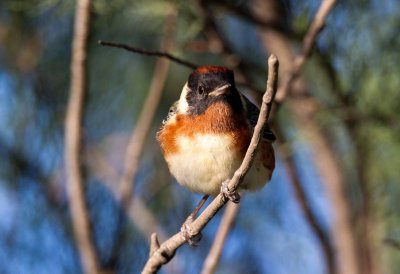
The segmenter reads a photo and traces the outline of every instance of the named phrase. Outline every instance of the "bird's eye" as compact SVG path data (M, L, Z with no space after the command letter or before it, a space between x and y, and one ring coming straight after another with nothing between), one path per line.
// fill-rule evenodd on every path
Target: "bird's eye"
M204 87L203 86L199 86L198 89L198 91L199 95L203 95L205 90L204 91Z

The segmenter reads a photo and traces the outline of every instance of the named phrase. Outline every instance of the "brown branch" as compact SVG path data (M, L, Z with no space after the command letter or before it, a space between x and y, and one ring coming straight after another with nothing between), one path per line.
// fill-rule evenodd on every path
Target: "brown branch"
M168 59L158 59L155 68L149 91L145 101L135 128L130 138L125 156L123 173L119 185L119 196L124 207L129 209L129 202L131 197L133 196L134 182L139 166L139 159L149 132L163 92L169 69L170 63ZM175 28L176 18L176 11L175 7L171 6L166 18L165 27L165 33L161 48L167 51L172 50L173 46L173 36Z
M378 223L377 218L372 209L372 200L370 180L365 169L368 168L367 159L369 159L369 155L368 142L359 136L359 126L369 119L374 117L369 117L362 114L355 108L351 98L346 95L339 83L337 75L332 65L331 55L323 54L318 50L318 60L322 69L328 77L336 99L341 107L341 109L345 108L346 114L350 114L351 118L346 117L342 117L356 152L355 157L355 167L358 177L358 186L360 190L361 200L361 207L355 217L355 223L358 241L357 240L358 248L357 254L359 258L360 272L364 274L382 273L382 266L378 256L379 252L379 237L377 231L376 224ZM332 109L336 113L341 111L337 109ZM343 116L340 112L339 116Z
M324 256L327 264L328 273L333 274L337 272L335 261L335 253L332 245L329 238L321 226L318 222L311 208L307 199L306 194L300 181L299 178L300 177L296 169L295 162L290 151L288 151L287 146L287 142L285 136L282 131L281 126L282 125L278 125L274 131L277 136L280 151L279 151L283 161L286 167L286 171L290 177L290 181L294 189L296 198L308 223L310 227L321 244L322 251L324 252Z
M149 50L135 47L120 43L116 43L112 42L99 40L98 42L100 45L112 47L121 48L131 52L147 55L152 56L156 56L165 58L182 65L192 69L195 69L199 66L190 62L177 57L165 51L163 51Z
M292 88L296 93L296 97L292 96L292 100L288 104L293 113L293 117L297 124L302 126L300 128L313 147L315 162L320 173L323 178L323 182L327 190L328 196L331 202L335 207L335 216L334 227L332 230L332 238L336 246L338 269L338 273L359 273L357 258L355 252L355 245L350 218L350 208L344 190L344 179L341 167L334 151L330 145L326 136L312 119L315 115L320 106L317 101L311 97L305 87L300 88L294 84L295 80L299 80L300 71L306 60L310 54L316 38L318 34L322 29L324 25L326 17L336 2L335 0L324 0L321 4L316 16L303 42L303 51L294 59L294 63L289 61L285 64L287 68L291 67L283 78L282 84L278 92L276 102L281 103ZM270 35L269 39L277 39L281 46L290 49L290 41L281 35ZM264 38L264 43L267 49L269 41Z
M314 162L321 175L328 198L334 207L333 218L333 225L331 232L333 241L336 248L338 268L338 273L360 273L357 260L356 247L356 239L353 234L350 205L348 203L344 188L345 182L340 163L325 134L321 131L320 127L312 122L303 129L303 133L313 146L314 158ZM296 111L296 106L298 107L302 102L293 103L292 109L296 118L296 122L303 125L311 120L315 113L311 110Z
M134 222L137 229L141 232L143 236L150 238L154 230L158 234L158 238L161 240L167 239L167 234L159 223L159 221L156 217L146 205L145 201L142 200L141 197L135 197L132 202L128 212L130 219Z
M297 56L295 61L296 69L300 69L300 67L304 64L306 60L311 54L315 44L317 38L319 34L323 29L325 25L326 18L329 14L335 5L337 0L323 0L315 16L303 41L303 46L301 54Z
M157 235L156 233L152 233L150 243L150 247L149 256L152 256L156 250L160 248L160 245L158 240Z
M158 220L147 206L140 196L136 196L130 203L130 208L126 210L129 221L135 225L135 227L143 237L151 238L152 232L156 231L158 238L162 241L168 238L166 233L163 229ZM85 162L86 162L90 165L91 171L97 177L106 185L117 199L117 192L115 188L115 184L119 179L119 175L115 167L110 164L104 157L104 154L100 153L96 147L91 147L85 152L86 158ZM118 253L124 240L122 232L118 237L117 241L114 245L110 261L107 265L107 268L114 268L118 258ZM173 264L167 265L167 272L179 273L183 273L182 268L182 258L176 255ZM112 150L114 149L113 144L122 142L121 141L118 136L112 143L108 143L108 147ZM145 184L147 185L151 185L151 181Z
M286 33L278 33L263 31L262 36L265 48L277 53L282 60L284 74L282 84L278 92L276 102L282 103L290 89L292 98L288 103L288 107L292 111L294 120L309 141L313 148L315 162L316 166L320 173L330 201L335 208L334 224L331 233L335 248L338 266L338 273L359 273L357 259L355 251L356 244L353 234L350 216L350 206L344 191L344 176L335 152L321 128L313 119L319 108L319 103L311 96L302 82L299 74L300 70L311 50L317 35L322 28L326 16L333 6L335 2L334 0L326 0L321 3L315 23L306 36L304 48L299 58L293 58L291 42ZM257 4L262 4L264 1L254 0ZM264 10L257 9L262 13Z
M151 211L146 205L144 201L140 196L136 196L130 203L130 208L125 212L128 216L130 221L135 224L140 233L145 237L150 237L152 231L157 231L160 239L162 240L167 238L166 233L159 224L157 219ZM115 166L112 166L110 162L105 159L104 154L99 151L99 144L91 147L86 148L85 156L91 173L102 182L109 188L113 195L116 197L118 196L114 183L119 181L119 175ZM112 141L107 141L107 145L111 151L118 149L114 146L118 143L124 143L119 136ZM152 185L153 180L145 183L148 185Z
M335 256L333 248L328 237L321 226L318 222L312 210L308 200L306 199L304 191L299 181L293 160L294 159L288 158L286 160L289 174L291 178L291 182L295 190L296 196L301 209L302 209L305 217L320 243L321 247L324 252L326 262L329 273L335 273ZM215 31L217 37L220 39L225 51L229 54L233 54L233 50L230 46L229 43L225 38L214 21L211 11L207 13L210 27ZM251 85L246 84L246 87L251 89L251 93L245 97L251 96L253 98L252 102L258 107L260 107L259 97L260 92ZM249 83L249 80L242 65L239 65L238 70L244 83ZM282 138L278 135L278 140Z
M278 60L275 55L271 55L268 61L269 69L268 76L267 89L263 97L263 102L255 129L249 146L241 166L236 171L228 184L228 190L236 190L239 185L242 181L245 175L250 168L254 158L263 129L268 119L276 92L278 69ZM178 248L183 245L186 241L181 233L177 233L160 245L159 249L154 252L145 265L142 273L156 273L162 265L169 262ZM222 194L219 194L190 225L190 230L195 234L199 234L202 230L221 208L225 205L227 201Z
M135 180L139 167L139 161L153 121L156 112L162 95L169 70L170 62L168 59L157 59L153 76L147 96L135 127L128 143L123 164L123 171L118 185L118 189L116 194L117 198L121 203L123 207L128 214L135 222L142 232L148 234L148 228L158 227L156 220L149 210L145 207L143 202L139 197L132 200ZM166 13L165 24L165 32L160 49L168 51L173 49L173 35L175 31L176 19L177 15L175 6L171 5ZM123 238L120 234L112 252L114 261L118 254L118 250L122 243ZM166 239L165 233L159 231L161 238ZM123 213L119 218L124 218Z
M83 268L83 272L89 274L96 274L100 272L98 268L98 260L90 227L90 217L85 202L84 185L82 177L80 152L81 148L81 127L84 97L87 86L87 74L86 70L87 48L90 20L90 0L78 0L76 8L72 54L71 71L71 87L70 96L67 107L65 129L65 158L69 198L73 229Z
M214 273L217 265L219 261L224 245L225 241L230 230L238 213L239 209L239 204L228 203L223 216L220 224L215 238L212 246L204 262L203 267L201 273L204 274L210 274Z
M276 102L281 104L286 97L294 80L298 77L302 67L310 55L315 44L317 38L319 34L322 30L325 25L326 18L335 4L337 0L322 0L321 4L303 40L303 45L301 53L296 56L293 62L293 66L291 71L286 75L281 84L278 90L277 95Z

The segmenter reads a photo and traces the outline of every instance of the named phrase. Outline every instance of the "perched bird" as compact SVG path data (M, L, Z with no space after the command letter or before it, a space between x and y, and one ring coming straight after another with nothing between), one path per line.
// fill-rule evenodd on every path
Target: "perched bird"
M258 116L256 107L238 92L235 85L233 71L224 67L214 66L202 66L192 72L183 88L180 98L171 108L167 117L157 135L164 156L170 171L179 183L194 192L215 196L220 193L222 183L230 179L241 164L250 142L253 132L253 127ZM258 190L270 180L275 166L275 161L272 143L276 138L267 126L264 131L263 138L253 164L241 185L239 189Z

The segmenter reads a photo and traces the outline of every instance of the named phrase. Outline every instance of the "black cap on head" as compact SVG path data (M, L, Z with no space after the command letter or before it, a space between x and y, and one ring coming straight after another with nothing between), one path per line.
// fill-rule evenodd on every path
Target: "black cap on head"
M215 89L226 84L230 84L230 85L234 86L234 76L233 71L227 68L218 66L200 66L195 71L190 74L188 81L188 85L191 90L197 90L201 86L205 88L205 92L210 92Z
M190 74L188 81L188 87L189 89L186 98L189 107L189 112L192 114L201 114L213 103L219 101L223 101L231 105L235 111L242 111L242 105L240 96L235 87L233 71L227 68L218 66L203 66L198 68ZM209 94L217 89L222 88L224 92L217 96Z

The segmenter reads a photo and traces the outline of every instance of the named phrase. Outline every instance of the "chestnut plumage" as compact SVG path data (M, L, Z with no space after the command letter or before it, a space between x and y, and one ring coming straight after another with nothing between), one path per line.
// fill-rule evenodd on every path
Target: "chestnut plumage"
M166 161L171 172L180 184L194 192L216 196L220 191L222 182L231 178L236 170L240 165L250 142L253 130L248 118L247 104L236 88L232 71L224 67L212 66L204 66L198 68L190 74L188 81L184 86L179 100L174 105L157 135ZM271 178L275 165L274 153L271 142L273 134L268 130L270 138L262 140L253 165L241 185L241 189L258 190Z

